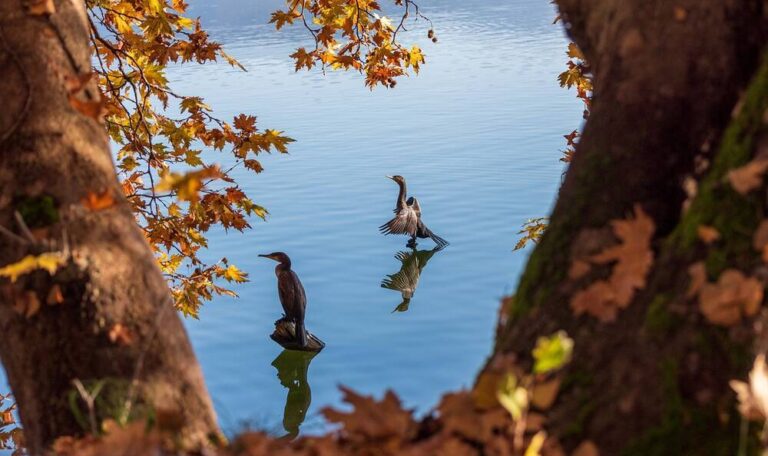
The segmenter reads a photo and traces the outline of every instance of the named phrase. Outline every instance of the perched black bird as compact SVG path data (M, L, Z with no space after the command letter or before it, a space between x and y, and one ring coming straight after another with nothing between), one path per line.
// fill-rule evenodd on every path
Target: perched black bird
M306 304L306 298L305 291L297 275L291 268L291 260L284 252L275 252L274 253L258 255L261 257L269 258L280 263L275 267L275 273L278 280L278 288L279 298L283 308L286 320L292 321L295 324L297 340L301 347L306 347L307 343L307 335L304 323Z
M405 180L402 176L397 175L393 176L385 176L396 182L399 186L399 192L395 210L395 217L378 229L384 234L403 234L412 236L407 246L416 246L416 238L430 238L441 248L449 244L446 240L438 236L429 230L421 220L421 211L420 206L416 198L411 197L406 200L406 185Z

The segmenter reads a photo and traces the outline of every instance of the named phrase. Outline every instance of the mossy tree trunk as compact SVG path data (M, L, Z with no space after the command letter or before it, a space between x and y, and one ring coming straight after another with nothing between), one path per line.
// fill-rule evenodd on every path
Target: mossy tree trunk
M494 355L513 354L520 363L528 364L536 339L564 329L575 341L575 351L555 406L549 412L549 428L569 449L586 439L597 442L602 454L733 454L740 437L740 421L727 380L745 375L751 360L754 331L750 320L730 328L717 327L704 319L694 299L687 297L690 264L705 261L709 282L714 282L725 268L736 268L765 282L765 267L752 247L752 235L767 210L764 190L741 196L723 181L728 170L745 164L765 145L768 117L768 70L765 53L768 35L768 4L761 0L557 0L567 31L584 53L592 69L595 86L592 109L551 218L551 224L531 256L516 293L503 311ZM638 204L656 225L652 241L654 260L645 284L613 322L603 322L590 315L575 315L569 303L578 291L610 273L610 264L598 268L583 281L570 280L568 273L574 259L597 253L613 237L610 221L629 217ZM699 225L715 227L722 238L707 246L696 237ZM698 193L684 211L684 181L698 181Z
M214 412L197 362L181 322L173 308L168 287L123 195L116 176L104 126L98 122L99 95L94 80L78 88L90 71L90 54L84 1L54 0L55 11L44 1L7 0L0 3L0 99L3 105L0 115L0 227L0 266L10 265L29 255L55 251L66 263L52 275L42 270L30 271L14 282L0 277L0 353L19 411L30 454L40 454L57 437L97 429L101 419L152 416L179 431L180 441L185 446L201 446L218 433ZM100 386L92 418L78 386L91 393Z

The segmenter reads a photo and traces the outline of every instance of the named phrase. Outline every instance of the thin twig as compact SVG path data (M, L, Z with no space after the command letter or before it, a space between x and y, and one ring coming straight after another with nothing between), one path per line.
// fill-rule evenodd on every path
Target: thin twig
M93 392L88 392L80 380L76 378L71 381L78 391L81 397L88 407L89 418L91 429L91 433L94 435L98 435L98 429L95 410L95 401L99 394L103 386L101 382L96 385Z
M14 211L14 216L19 227L22 232L27 239L33 244L37 242L37 241L31 231L28 227L20 213L18 211Z

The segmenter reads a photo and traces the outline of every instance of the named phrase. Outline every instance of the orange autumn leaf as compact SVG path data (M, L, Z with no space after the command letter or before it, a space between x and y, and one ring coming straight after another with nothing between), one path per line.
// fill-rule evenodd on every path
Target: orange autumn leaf
M114 206L115 200L111 190L108 189L98 194L89 191L86 196L81 201L84 206L92 211L99 211Z
M717 229L713 227L704 225L697 226L697 236L703 243L708 245L720 239L720 234Z
M35 292L31 291L26 291L26 292L17 294L15 298L13 308L19 314L29 318L36 314L39 310L41 306L40 301Z
M95 120L100 123L103 123L104 117L107 113L106 100L97 89L93 90L87 90L87 86L94 77L95 73L90 72L66 78L65 82L65 86L68 92L68 101L73 108L82 114Z
M598 280L574 295L570 304L576 315L586 312L605 322L615 320L618 310L628 306L636 290L645 287L647 274L653 262L654 255L650 244L656 226L653 221L637 204L634 209L635 218L610 221L615 235L620 240L619 244L605 249L601 252L588 258L591 262L599 264L615 263L611 271L611 275L605 280Z
M763 262L768 262L768 219L763 219L760 223L758 227L755 231L753 237L753 246L756 251L761 252Z
M740 322L743 316L754 316L758 311L763 299L763 284L755 278L745 276L742 272L734 269L728 269L721 274L716 283L705 283L702 287L699 296L699 307L701 312L710 323L725 326L731 326Z
M27 8L27 12L31 15L49 15L55 13L56 9L53 0L29 0L26 4Z
M599 456L599 450L595 443L591 441L588 440L584 441L578 446L573 450L572 456Z
M740 194L745 195L749 192L759 187L762 183L763 176L768 169L768 159L764 158L759 158L753 160L741 167L732 170L728 172L727 177L732 187Z
M560 388L561 380L560 378L554 378L554 379L541 383L535 384L532 389L531 394L531 404L540 410L548 410L554 403Z
M64 300L60 285L55 283L50 289L46 298L46 303L49 305L61 304Z
M110 341L119 345L130 345L135 341L135 336L133 332L128 328L120 323L118 323L113 325L108 334L109 339Z
M352 440L362 442L373 439L384 440L392 439L399 440L408 438L414 435L417 430L416 424L413 419L411 411L404 409L395 393L387 390L382 400L376 401L373 397L360 395L342 385L340 388L343 394L343 401L353 406L353 410L349 412L343 412L328 407L321 410L321 414L330 422L344 425L345 434Z

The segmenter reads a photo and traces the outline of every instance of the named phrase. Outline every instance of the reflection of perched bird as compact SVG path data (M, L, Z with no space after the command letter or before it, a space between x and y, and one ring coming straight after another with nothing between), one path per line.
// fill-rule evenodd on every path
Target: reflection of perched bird
M307 378L308 367L316 353L290 350L285 350L270 364L277 369L277 375L282 386L288 389L284 411L283 426L289 437L293 438L298 435L300 426L303 422L311 402L311 390Z
M416 290L421 273L426 264L435 253L440 250L440 246L430 250L424 250L418 251L414 248L411 252L398 252L394 257L402 263L401 269L397 273L389 275L382 280L380 287L400 291L404 301L396 307L394 311L402 312L408 310L409 302Z
M408 246L416 246L416 238L431 238L440 248L449 245L447 241L430 231L424 224L421 219L421 211L420 206L416 198L410 197L406 202L406 187L405 180L402 176L397 175L393 176L385 176L396 182L399 186L399 193L395 211L395 217L379 228L382 233L387 234L403 234L411 236Z
M304 289L296 273L291 270L291 260L284 252L275 252L258 256L268 258L279 262L275 269L275 273L278 280L278 286L279 298L283 308L285 316L284 318L295 323L297 340L301 347L307 346L307 336L304 323L306 304L306 297Z

